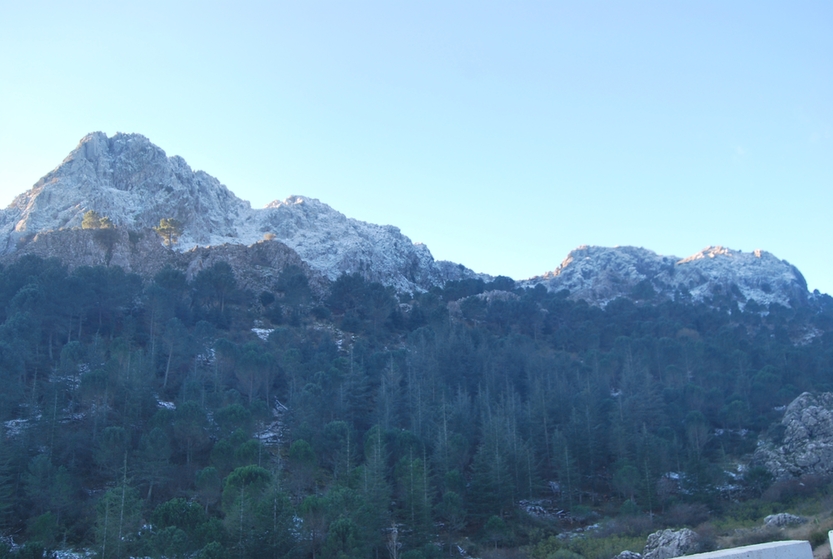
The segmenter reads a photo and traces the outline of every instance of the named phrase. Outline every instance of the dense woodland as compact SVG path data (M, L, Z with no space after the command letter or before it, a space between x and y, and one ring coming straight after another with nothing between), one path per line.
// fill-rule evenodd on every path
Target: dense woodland
M699 503L713 510L765 493L772 481L760 466L743 469L761 434L777 437L778 410L803 391L833 391L833 300L825 296L789 308L748 303L742 313L732 293L699 305L654 300L646 285L601 309L543 289L521 290L508 278L454 282L426 293L403 295L353 274L334 281L325 295L314 295L299 268L285 268L270 292L241 292L228 265L218 264L188 281L182 272L167 268L149 282L115 267L66 269L59 261L26 257L0 271L0 442L0 531L26 546L14 552L22 558L57 548L86 547L105 557L199 557L426 558L458 554L452 544L464 539L486 547L533 546L547 536L602 516L642 515L657 519L679 504ZM520 502L533 501L549 514L529 514ZM794 343L811 330L817 333L810 343Z

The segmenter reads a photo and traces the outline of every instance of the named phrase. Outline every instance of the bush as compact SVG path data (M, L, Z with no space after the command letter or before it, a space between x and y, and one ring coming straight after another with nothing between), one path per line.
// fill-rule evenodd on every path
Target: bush
M539 559L597 559L608 559L625 550L637 550L641 552L645 545L646 537L632 537L616 536L575 538L569 541L552 536L541 542L531 550L530 556Z
M798 478L786 480L773 483L762 495L763 501L786 503L796 499L813 497L825 494L830 480L827 476L815 475L805 475Z
M786 538L783 531L779 528L768 526L760 528L755 528L747 530L740 530L736 531L734 537L730 538L731 547L737 547L777 541L781 540Z
M828 535L827 531L821 530L816 530L809 535L808 539L813 549L825 544L828 540Z
M710 516L708 509L704 504L700 503L686 504L688 503L680 503L672 506L664 516L665 524L670 527L693 527L708 520Z

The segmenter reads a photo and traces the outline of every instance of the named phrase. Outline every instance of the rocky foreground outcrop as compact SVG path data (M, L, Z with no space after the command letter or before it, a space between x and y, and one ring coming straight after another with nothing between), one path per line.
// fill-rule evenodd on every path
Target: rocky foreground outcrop
M703 551L701 538L697 533L687 528L678 530L666 529L655 532L649 535L642 553L625 550L617 555L613 559L668 559L696 553Z
M787 406L781 424L783 432L782 440L763 439L754 453L754 460L765 467L776 480L784 480L805 475L833 476L833 393L820 393L816 394L805 392Z

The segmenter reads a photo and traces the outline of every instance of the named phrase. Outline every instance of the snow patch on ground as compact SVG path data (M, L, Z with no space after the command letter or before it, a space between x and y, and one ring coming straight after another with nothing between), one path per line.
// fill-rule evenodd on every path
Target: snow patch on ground
M15 437L20 435L27 426L28 428L29 420L27 419L12 419L4 422L5 433L7 437Z
M251 331L256 335L263 341L267 341L269 336L275 329L257 328L252 328Z
M176 410L176 405L174 402L166 401L161 400L158 395L156 395L157 405L160 408L162 408L174 411Z

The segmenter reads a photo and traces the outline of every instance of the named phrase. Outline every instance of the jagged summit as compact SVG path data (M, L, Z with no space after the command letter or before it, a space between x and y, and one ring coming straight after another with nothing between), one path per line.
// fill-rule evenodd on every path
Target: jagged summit
M223 238L233 239L239 235L238 223L247 219L252 211L249 203L239 199L216 179L201 171L194 172L181 157L167 157L163 150L139 134L117 134L110 138L99 131L84 137L79 144L59 166L37 182L32 189L16 198L0 217L0 232L3 236L5 251L14 250L15 244L21 237L42 231L78 227L85 212L91 209L110 218L117 226L136 228L154 227L162 217L176 217L184 226L182 248L189 248L197 244L217 244Z
M789 307L796 301L804 301L808 295L806 281L795 267L765 251L742 252L719 246L710 246L689 257L663 256L646 249L632 246L614 247L580 246L571 252L555 270L523 282L527 286L543 285L551 291L569 290L571 297L603 305L618 297L625 296L639 299L664 298L699 302L722 294L737 300L742 306L751 299L764 306L774 302Z
M435 261L427 247L413 243L395 227L374 225L348 218L317 199L293 195L282 201L275 201L262 209L253 209L215 178L202 171L193 171L180 156L168 157L164 151L139 134L117 134L111 137L99 131L86 136L62 163L0 213L0 253L14 252L19 242L39 232L79 227L85 211L92 210L110 218L115 225L131 229L144 229L158 225L161 218L176 218L184 227L176 249L183 251L199 246L230 244L251 245L267 236L281 241L293 249L315 270L332 280L342 273L359 272L369 279L407 291L439 285L448 280L477 276L460 265Z

